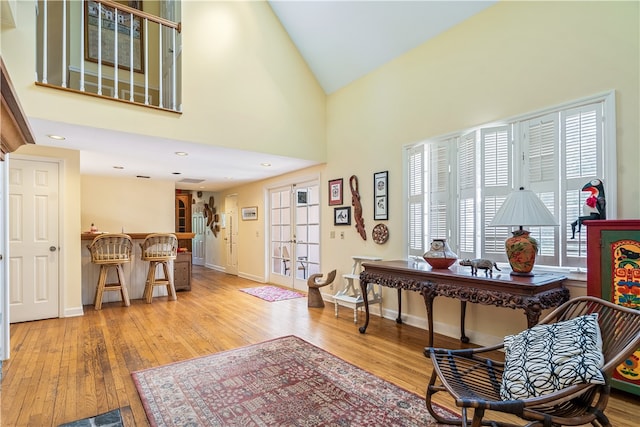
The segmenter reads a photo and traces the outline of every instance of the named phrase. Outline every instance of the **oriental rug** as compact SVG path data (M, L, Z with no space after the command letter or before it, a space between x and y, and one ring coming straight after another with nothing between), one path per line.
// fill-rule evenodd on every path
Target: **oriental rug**
M145 409L149 421L152 426L367 426L391 427L398 426L430 426L436 424L426 408L424 398L400 388L333 355L295 336L288 336L253 345L132 373L133 378ZM439 407L443 415L453 416L451 411Z
M289 290L274 286L260 286L262 287L257 287L240 289L240 291L244 292L270 302L292 299L297 298L305 297L306 295L295 291Z

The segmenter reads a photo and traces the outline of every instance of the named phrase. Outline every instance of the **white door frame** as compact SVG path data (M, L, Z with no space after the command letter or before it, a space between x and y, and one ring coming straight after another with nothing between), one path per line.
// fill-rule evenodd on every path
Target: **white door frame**
M9 281L7 264L6 261L9 257L8 250L7 228L8 224L8 205L7 201L8 189L8 185L6 161L0 161L0 210L2 213L2 218L0 218L0 255L3 259L0 259L0 370L2 367L2 361L9 359L10 353L9 307L8 281Z
M272 273L271 265L272 261L272 255L271 251L272 247L271 210L271 192L286 187L291 187L293 193L295 193L295 186L317 181L320 194L322 193L319 174L302 176L278 182L265 188L264 198L265 202L265 234L266 238L264 239L265 247L265 276L268 282L278 284L296 289L306 289L306 280L296 279L297 261L297 256L294 248L290 254L291 258L289 264L291 275L289 279L287 276ZM296 207L295 203L291 205L292 214L292 218L295 218L293 211ZM291 224L293 230L296 224ZM295 243L292 243L292 247L295 248ZM320 208L319 216L323 210ZM293 194L291 200L294 199ZM321 220L319 226L321 226ZM322 264L320 259L320 265Z

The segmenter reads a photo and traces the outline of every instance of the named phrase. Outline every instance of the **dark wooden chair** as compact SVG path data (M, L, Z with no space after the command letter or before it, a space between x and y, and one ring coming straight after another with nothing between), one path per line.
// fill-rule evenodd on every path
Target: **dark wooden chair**
M426 404L431 414L441 423L477 427L482 425L503 426L514 426L519 424L485 420L485 411L494 411L512 414L529 422L526 426L572 426L590 424L597 426L611 426L604 413L610 393L609 378L613 370L634 353L640 346L640 311L624 307L593 297L586 296L572 299L559 307L542 320L539 324L550 324L597 312L602 339L602 349L605 365L600 369L605 375L605 384L577 384L545 395L518 400L502 400L500 393L504 363L487 358L486 353L502 349L504 344L488 347L473 349L451 350L426 347L424 353L432 361L434 368L426 393ZM461 418L442 418L432 407L433 395L442 391L451 395L462 412ZM472 420L467 417L467 409L473 409Z

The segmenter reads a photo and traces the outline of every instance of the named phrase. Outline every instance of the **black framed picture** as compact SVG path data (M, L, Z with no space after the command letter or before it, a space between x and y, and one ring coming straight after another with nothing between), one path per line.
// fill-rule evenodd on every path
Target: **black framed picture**
M308 199L308 193L306 189L304 190L297 190L296 195L297 201L297 205L306 205L308 202L307 197Z
M374 220L388 220L388 171L374 173Z
M351 225L351 207L338 207L334 209L334 225L338 226L339 225Z

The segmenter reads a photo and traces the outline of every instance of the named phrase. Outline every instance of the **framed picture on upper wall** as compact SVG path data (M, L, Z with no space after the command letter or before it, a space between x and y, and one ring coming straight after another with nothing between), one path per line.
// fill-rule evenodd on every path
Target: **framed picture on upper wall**
M374 173L374 220L388 220L388 171Z
M258 210L257 206L252 206L254 207L245 207L241 208L241 214L242 220L246 221L249 220L257 220L258 218Z
M338 179L330 180L328 184L329 198L329 205L343 205L343 178Z
M103 65L115 66L117 58L118 68L129 70L133 62L133 72L144 73L144 66L143 59L144 55L142 18L119 8L117 12L115 8L101 4L93 0L85 1L85 59L97 63L99 59ZM142 10L142 1L119 2L136 10ZM114 45L117 39L117 49ZM131 51L133 45L133 56Z

